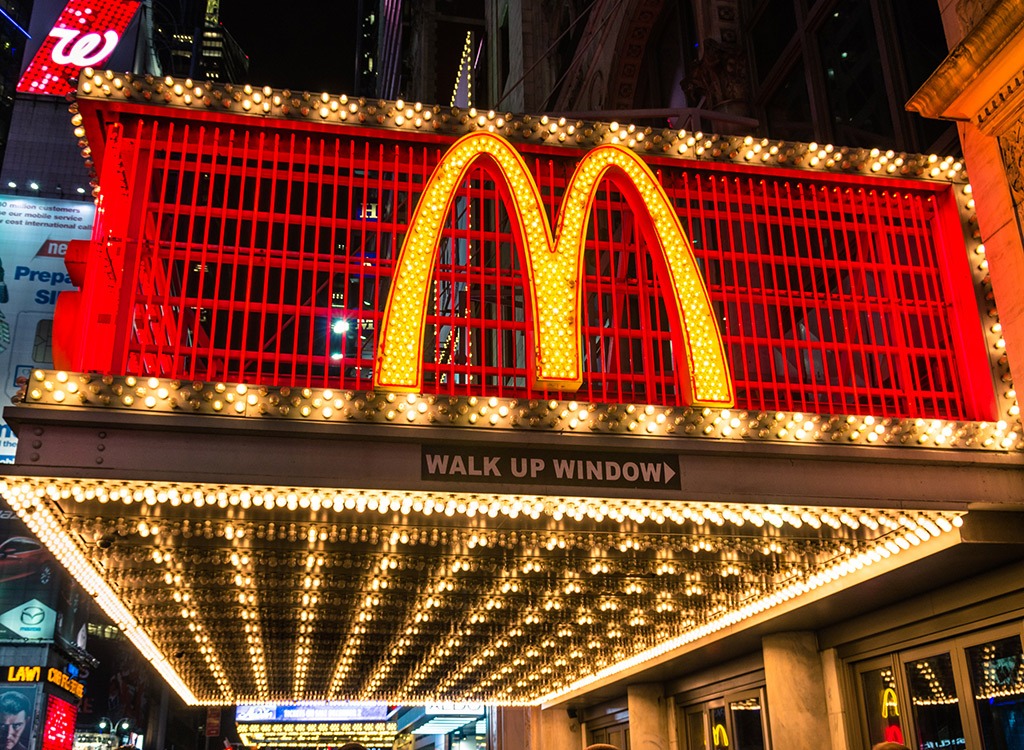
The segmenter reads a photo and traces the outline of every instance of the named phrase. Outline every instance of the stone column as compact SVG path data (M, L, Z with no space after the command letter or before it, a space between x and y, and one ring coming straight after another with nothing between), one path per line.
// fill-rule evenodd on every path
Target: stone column
M668 714L670 702L664 695L664 687L659 683L632 685L627 688L629 723L629 737L631 750L669 750L670 744L668 725Z
M678 716L674 702L670 699L667 699L666 711L667 719L667 725L670 750L680 750L679 743L679 735Z
M856 750L856 746L848 735L848 727L858 721L855 701L851 706L847 706L843 693L843 677L844 665L835 649L829 649L821 653L821 660L826 700L825 708L828 720L833 750Z
M519 707L501 706L488 709L489 746L499 750L542 750L543 746L540 743L540 709L532 707Z
M796 632L768 635L762 641L771 742L773 747L789 750L832 750L826 694L821 661L814 633Z
M540 750L582 750L584 742L579 722L570 716L568 710L561 708L553 708L540 711Z

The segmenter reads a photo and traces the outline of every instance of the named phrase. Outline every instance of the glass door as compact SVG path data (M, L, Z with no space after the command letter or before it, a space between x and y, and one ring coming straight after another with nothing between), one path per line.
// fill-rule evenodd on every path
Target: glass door
M976 717L985 750L1024 750L1024 658L1020 636L1016 635L967 647L965 653Z
M727 700L729 725L732 729L732 741L731 750L764 750L766 746L765 740L766 724L760 690L747 694L729 696Z
M916 732L918 747L924 750L943 748L966 748L966 739L959 695L951 655L947 652L905 661L905 669L913 721Z
M861 714L866 720L868 743L870 747L883 742L906 743L906 731L904 726L903 709L899 698L900 690L897 679L898 673L890 656L863 666L859 671L859 684L863 709Z
M710 717L712 748L715 750L724 750L731 747L730 742L731 733L727 724L727 715L724 703L710 707L709 713Z
M890 654L856 664L852 674L860 708L864 738L868 747L881 742L898 742L919 750L1024 750L1024 647L1022 623L1016 623L964 635L901 652Z
M723 696L703 703L686 707L682 712L685 750L765 750L769 749L767 722L763 689L728 692Z
M688 750L707 750L707 739L708 733L706 712L700 707L689 709L685 715L685 721L686 741L684 747Z

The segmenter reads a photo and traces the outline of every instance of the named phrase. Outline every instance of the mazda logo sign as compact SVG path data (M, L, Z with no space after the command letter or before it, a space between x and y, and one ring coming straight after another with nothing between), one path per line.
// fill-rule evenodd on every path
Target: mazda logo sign
M30 606L22 609L20 617L21 622L26 625L39 625L44 621L46 614L42 608L37 606Z

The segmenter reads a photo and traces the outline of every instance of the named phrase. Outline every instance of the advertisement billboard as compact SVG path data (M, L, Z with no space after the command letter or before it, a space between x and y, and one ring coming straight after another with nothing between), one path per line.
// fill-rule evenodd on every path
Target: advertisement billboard
M6 504L0 498L0 642L17 643L61 640L84 647L87 612L83 592Z
M140 4L139 0L69 0L35 52L17 84L17 91L23 93L63 96L72 91L70 80L78 77L80 70L85 67L103 65L113 54ZM38 35L36 19L34 13L33 32ZM39 15L45 15L41 7Z
M2 750L32 750L35 746L35 726L36 712L39 689L37 685L28 686L4 681L0 683L0 738L3 742Z
M99 663L80 673L79 678L86 687L78 708L77 720L80 726L96 726L103 722L127 720L129 727L137 730L149 726L151 699L154 692L154 676L146 661L136 649L130 647L123 633L115 626L95 623L88 638L88 651ZM123 737L125 732L117 730Z
M279 703L241 704L236 707L235 720L241 722L285 723L292 722L342 722L383 721L388 719L393 712L387 704L379 703L365 703L336 701L320 703Z
M52 323L55 302L59 291L73 289L63 261L70 240L89 239L96 208L91 202L52 200L0 195L0 374L3 384L0 394L0 408L8 406L19 388L18 379L26 377L34 369L52 366ZM13 463L17 440L8 425L0 420L0 463Z

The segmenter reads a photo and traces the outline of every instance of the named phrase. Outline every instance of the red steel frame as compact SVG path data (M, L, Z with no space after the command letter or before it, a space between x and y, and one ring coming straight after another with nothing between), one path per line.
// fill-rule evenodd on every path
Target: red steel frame
M89 138L99 165L102 194L93 243L69 255L69 266L84 285L79 298L65 300L56 320L61 339L92 342L87 346L67 344L67 368L183 379L358 390L371 389L375 347L395 259L423 184L453 138L357 127L333 127L133 106L93 127ZM740 410L988 420L994 411L992 383L956 205L950 185L661 158L650 160L693 243L722 331ZM534 398L565 397L527 389L527 353L533 350L525 274L498 189L479 166L462 185L446 223L426 324L424 390L440 394ZM657 271L622 195L606 183L593 206L585 255L583 333L584 383L575 397L582 401L678 404L681 387ZM526 145L522 149L553 222L579 151Z

